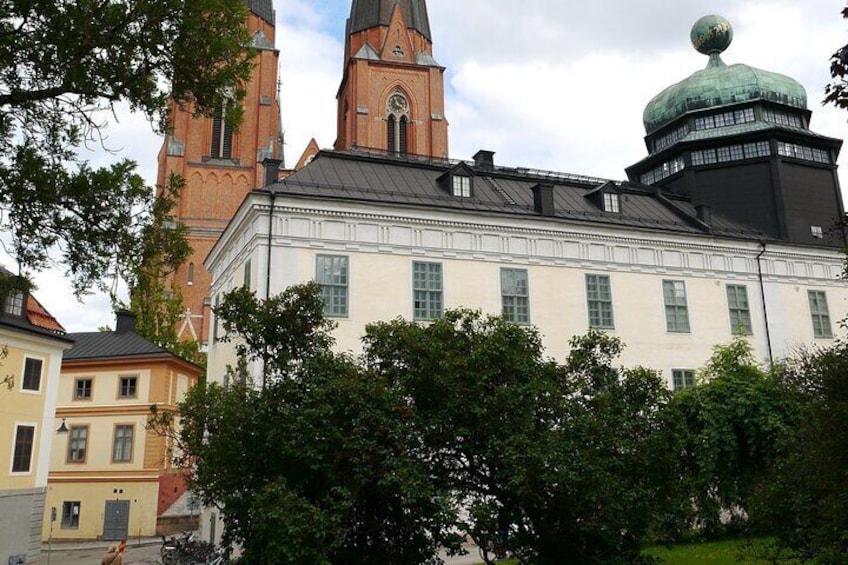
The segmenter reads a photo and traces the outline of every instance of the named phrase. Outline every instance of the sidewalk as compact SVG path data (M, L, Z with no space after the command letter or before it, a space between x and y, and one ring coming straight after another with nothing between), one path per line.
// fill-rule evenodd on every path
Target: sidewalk
M42 543L42 553L53 552L61 552L102 549L104 552L110 545L120 543L115 541L103 541L99 540L91 541L62 541L54 539L52 543L52 550L49 543ZM126 546L128 549L153 545L161 545L162 541L162 537L137 537L126 540Z

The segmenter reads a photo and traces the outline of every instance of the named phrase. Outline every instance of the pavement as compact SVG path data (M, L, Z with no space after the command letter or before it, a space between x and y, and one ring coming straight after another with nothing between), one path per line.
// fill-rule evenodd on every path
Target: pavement
M50 551L47 544L42 544L41 565L99 565L100 561L108 546L116 542L95 541L91 542L53 542ZM159 557L161 545L161 538L156 537L128 540L125 552L124 565L153 565L160 564ZM458 557L448 558L442 553L442 557L447 565L473 565L481 562L476 546L469 545L465 548L469 551L469 555Z

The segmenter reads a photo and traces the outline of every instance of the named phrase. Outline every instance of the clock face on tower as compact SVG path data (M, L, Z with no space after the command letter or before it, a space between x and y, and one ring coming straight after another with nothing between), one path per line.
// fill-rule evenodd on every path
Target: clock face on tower
M401 115L406 113L408 109L408 104L406 99L403 95L399 94L394 94L389 97L387 104L387 108L390 113Z

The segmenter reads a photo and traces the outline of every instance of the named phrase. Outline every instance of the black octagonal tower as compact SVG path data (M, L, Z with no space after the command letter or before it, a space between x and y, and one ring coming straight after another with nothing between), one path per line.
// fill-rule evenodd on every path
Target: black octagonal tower
M707 67L663 91L648 104L643 115L649 156L626 170L630 181L653 186L690 198L695 205L709 206L721 215L749 225L763 233L765 238L810 245L840 247L845 244L840 222L844 214L835 164L843 141L810 132L806 92L798 82L786 76L739 64L725 65L720 56L732 40L732 29L727 21L717 16L705 16L692 29L692 42L696 49L710 57Z

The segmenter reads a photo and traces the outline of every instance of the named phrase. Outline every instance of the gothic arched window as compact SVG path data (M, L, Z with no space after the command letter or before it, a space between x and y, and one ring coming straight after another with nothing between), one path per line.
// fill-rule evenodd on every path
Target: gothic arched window
M387 101L387 150L391 153L404 155L408 152L409 103L403 94L396 92L389 97Z

